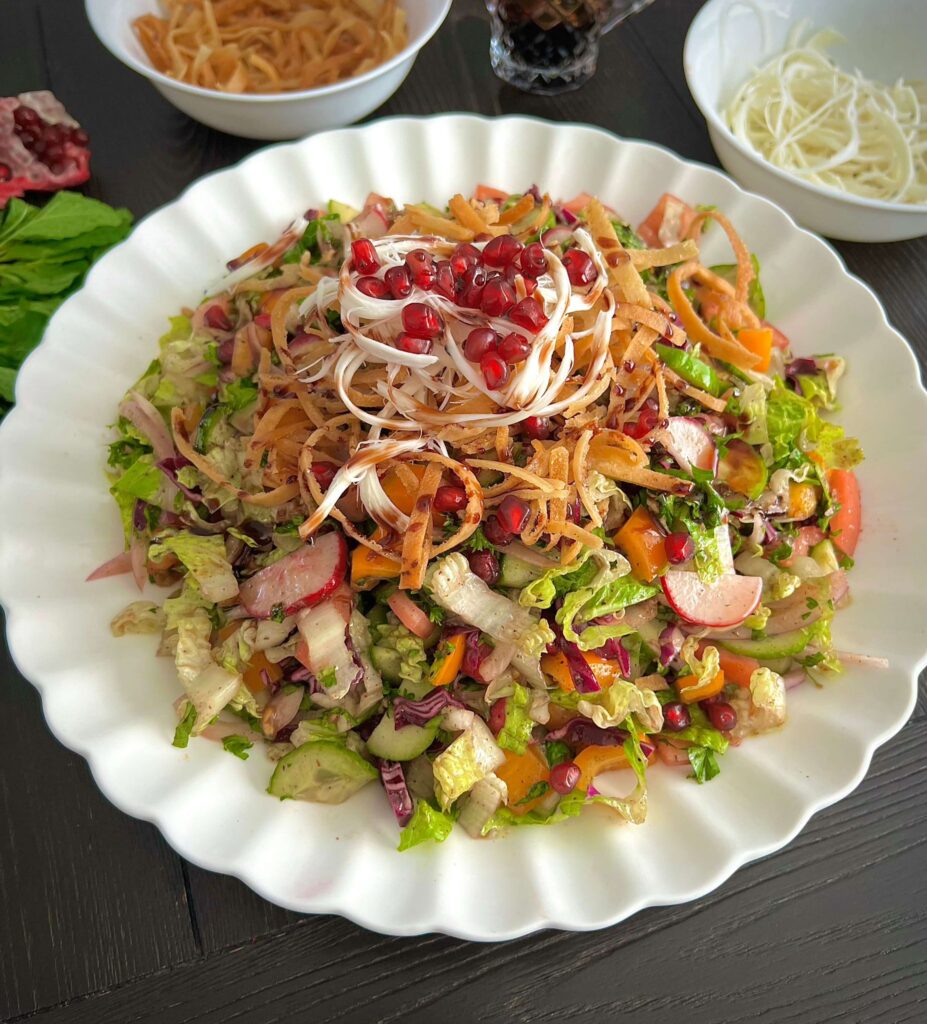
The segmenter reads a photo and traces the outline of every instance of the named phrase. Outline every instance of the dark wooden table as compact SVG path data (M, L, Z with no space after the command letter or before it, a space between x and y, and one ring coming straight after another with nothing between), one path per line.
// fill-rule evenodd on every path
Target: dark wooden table
M265 903L236 880L202 871L177 857L152 826L124 816L101 797L83 760L58 744L45 727L37 693L16 671L3 647L0 664L0 1019L41 1021L50 1024L350 1022L661 1022L885 1022L927 1020L927 780L921 751L927 735L927 692L923 685L912 722L878 753L866 780L855 794L816 818L786 850L739 872L718 890L695 904L647 911L609 930L591 934L544 933L503 945L477 945L440 936L384 939L337 918L301 917ZM80 0L4 0L0 22L0 95L50 87L82 121L94 140L92 194L141 215L168 201L201 174L237 161L256 146L192 123L104 51L90 32ZM488 67L486 18L478 0L456 0L449 19L381 115L467 110L488 114L518 113L599 124L622 135L656 140L689 158L716 164L701 117L688 97L681 68L682 39L700 0L661 0L604 41L599 73L582 91L555 100L525 96L497 83ZM894 323L913 342L923 365L927 352L927 240L889 245L837 245L849 268L878 290Z

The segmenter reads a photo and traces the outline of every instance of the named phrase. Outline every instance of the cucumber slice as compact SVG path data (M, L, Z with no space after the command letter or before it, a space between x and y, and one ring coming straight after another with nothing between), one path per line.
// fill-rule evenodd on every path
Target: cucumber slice
M400 695L413 700L421 700L431 692L434 688L431 681L424 677L419 680L401 680L399 687Z
M543 569L510 555L506 554L502 558L498 584L502 587L519 589L540 578L544 573Z
M407 725L397 729L391 714L385 714L367 740L368 751L374 756L393 761L409 761L424 753L433 742L438 730L441 716L436 716L424 727Z
M402 680L400 674L401 656L397 650L373 644L367 652L371 662L385 680L391 683L398 683Z
M358 754L348 749L342 742L335 740L311 740L292 751L278 762L268 787L269 794L282 798L302 799L314 802L334 804L343 802L378 775L376 768Z
M727 639L718 641L721 646L735 654L762 660L778 659L796 655L802 652L809 642L809 629L799 629L773 636L755 640L745 640Z

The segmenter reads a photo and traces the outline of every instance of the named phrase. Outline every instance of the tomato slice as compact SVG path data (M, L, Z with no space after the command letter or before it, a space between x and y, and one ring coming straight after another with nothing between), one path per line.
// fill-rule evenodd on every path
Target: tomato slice
M833 498L840 506L838 510L830 519L829 531L832 541L847 555L853 556L857 546L862 526L860 488L855 473L851 470L832 469L828 475L828 484Z

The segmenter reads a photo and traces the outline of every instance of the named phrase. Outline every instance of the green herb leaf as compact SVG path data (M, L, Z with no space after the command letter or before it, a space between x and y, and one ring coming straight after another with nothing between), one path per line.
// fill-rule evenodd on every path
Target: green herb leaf
M193 704L188 702L186 711L183 717L176 727L172 745L178 748L186 748L196 719L196 710Z
M243 736L235 734L223 738L222 743L225 750L237 757L243 760L247 760L249 756L247 752L253 747L253 743Z

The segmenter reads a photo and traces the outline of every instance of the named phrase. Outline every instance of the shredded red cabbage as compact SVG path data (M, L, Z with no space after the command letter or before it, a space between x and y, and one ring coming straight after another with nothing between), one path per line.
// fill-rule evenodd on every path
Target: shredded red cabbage
M628 735L618 727L602 728L586 718L574 718L565 725L547 734L546 741L562 741L577 751L589 746L621 746Z
M182 484L178 478L178 471L186 466L191 465L189 461L181 456L160 460L156 465L175 486L191 501L196 504L205 503L205 498L197 491Z
M379 769L382 782L394 814L400 826L405 827L411 818L413 811L412 799L406 784L401 764L398 762L379 760Z
M595 650L597 655L608 660L614 660L618 662L620 671L623 677L629 678L631 671L631 665L630 654L623 644L621 638L617 637L613 637L608 639L605 644Z
M469 630L466 634L465 652L461 668L462 673L479 682L486 682L480 673L480 664L492 653L492 648L480 639L480 634L478 630Z
M444 688L438 688L421 700L414 701L398 696L393 703L394 724L397 729L408 725L424 726L449 706L466 709L466 704L453 697Z
M680 627L674 622L665 627L659 636L660 647L659 652L659 662L662 667L667 667L679 653L682 647L685 637Z

